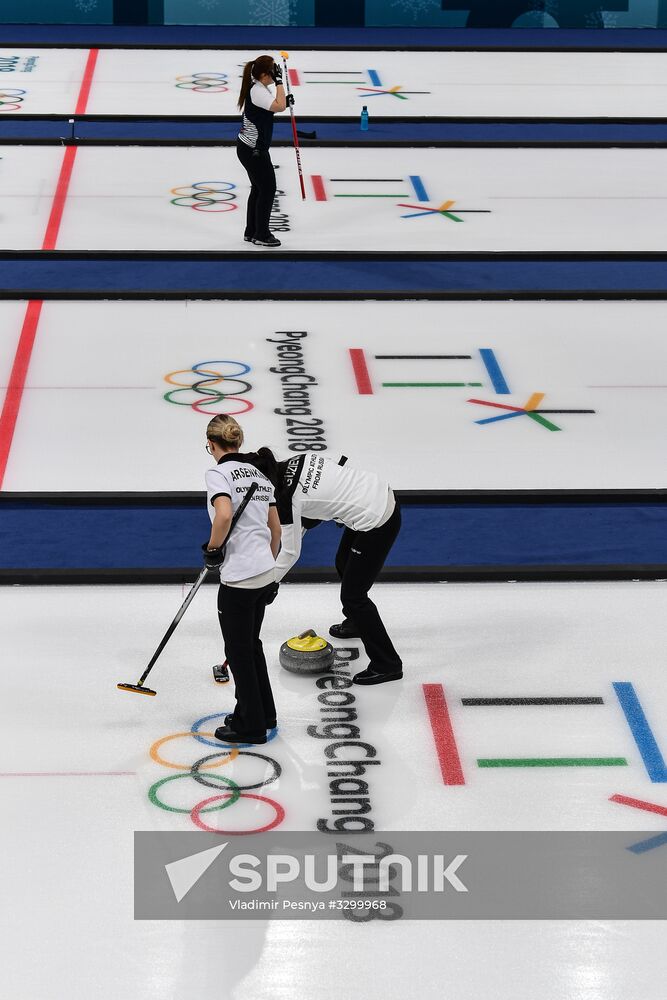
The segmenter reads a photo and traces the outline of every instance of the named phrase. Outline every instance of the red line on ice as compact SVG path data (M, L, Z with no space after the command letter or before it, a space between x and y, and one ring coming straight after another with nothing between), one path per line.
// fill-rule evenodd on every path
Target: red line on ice
M525 412L525 407L519 407L487 401L474 398L467 401L469 402L510 411L521 412Z
M3 483L17 421L41 312L42 303L39 299L28 302L0 417L0 488ZM78 147L66 147L41 250L55 250L76 155ZM90 49L88 56L75 108L75 114L85 114L98 54L98 49Z
M652 812L663 816L667 816L667 807L662 806L642 800L618 794L611 796L610 800L616 803L625 805L648 812Z
M359 394L363 395L368 394L373 394L373 388L363 349L349 349L349 352L353 368Z
M422 684L423 690L444 785L464 785L465 781L460 758L446 700L444 688L441 684Z
M10 376L0 417L0 487L2 487L8 459L18 415L42 306L42 300L33 300L28 303Z
M93 77L95 71L99 50L92 48L89 52L75 109L75 114L85 114Z
M62 772L0 772L0 777L40 777L63 776L118 776L135 775L136 771L87 771L77 772L64 771Z
M322 175L311 175L311 179L316 201L326 201L327 197Z
M55 249L77 151L77 146L68 146L65 152L42 247L43 251ZM75 109L75 115L84 114L86 109L97 59L98 49L90 49Z

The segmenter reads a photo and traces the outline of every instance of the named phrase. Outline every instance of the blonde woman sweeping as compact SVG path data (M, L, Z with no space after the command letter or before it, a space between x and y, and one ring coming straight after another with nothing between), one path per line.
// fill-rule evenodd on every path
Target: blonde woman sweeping
M275 579L275 559L280 547L281 530L271 482L254 464L255 454L242 454L243 432L235 418L218 414L208 423L206 448L217 464L206 472L207 505L211 522L210 539L203 547L205 565L219 569L221 580L218 597L218 612L227 658L236 687L236 708L215 732L215 737L227 743L245 742L259 745L267 742L267 730L276 726L276 711L260 635L266 606L274 600L278 589ZM258 485L228 541L224 545L232 519L251 483Z

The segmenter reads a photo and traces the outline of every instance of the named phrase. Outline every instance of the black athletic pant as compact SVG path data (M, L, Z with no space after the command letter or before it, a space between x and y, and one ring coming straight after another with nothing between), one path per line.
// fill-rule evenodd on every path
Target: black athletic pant
M261 640L260 633L268 598L274 594L274 584L258 589L246 589L220 584L218 598L218 613L225 646L225 652L236 687L236 705L231 725L233 730L239 733L258 734L275 724L276 711Z
M341 601L345 616L354 622L370 661L369 667L378 672L393 672L402 670L402 662L391 641L374 603L369 599L368 592L375 581L399 532L401 524L400 508L397 502L394 513L384 525L366 532L356 532L346 527L337 552L335 564L341 580Z
M276 182L275 171L268 151L254 150L239 140L237 144L237 155L248 174L251 184L251 191L248 199L245 236L249 238L267 239L270 235L269 222L276 190Z

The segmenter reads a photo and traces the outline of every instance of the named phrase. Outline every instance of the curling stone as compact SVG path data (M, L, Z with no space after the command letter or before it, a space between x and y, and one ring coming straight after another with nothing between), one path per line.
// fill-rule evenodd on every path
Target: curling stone
M290 672L297 674L315 674L324 673L332 667L334 660L334 650L331 644L316 634L314 630L310 629L301 634L286 641L280 648L279 659L281 666Z

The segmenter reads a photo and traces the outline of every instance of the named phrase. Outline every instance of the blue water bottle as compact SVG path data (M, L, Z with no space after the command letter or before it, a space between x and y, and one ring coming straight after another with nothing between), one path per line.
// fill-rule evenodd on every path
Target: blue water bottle
M367 131L369 127L369 119L367 107L363 105L360 118L360 130Z

